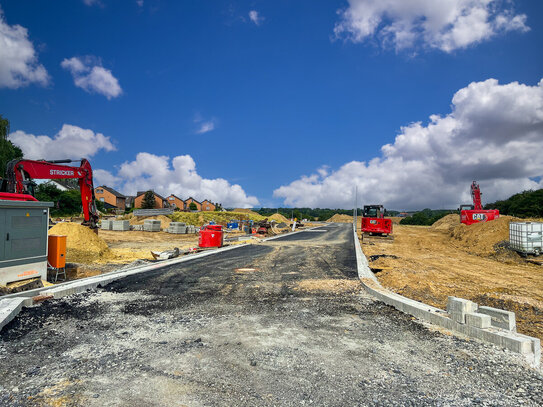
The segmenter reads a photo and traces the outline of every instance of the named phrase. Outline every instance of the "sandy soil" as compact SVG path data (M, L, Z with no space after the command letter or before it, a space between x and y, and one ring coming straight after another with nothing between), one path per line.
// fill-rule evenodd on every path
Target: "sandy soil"
M450 232L421 226L409 226L395 225L393 242L376 239L363 239L363 250L379 280L384 286L402 295L445 309L448 296L455 296L472 300L480 304L510 310L516 312L518 330L523 333L543 339L543 267L528 263L515 253L510 252L490 253L486 255L470 252L470 248L452 237Z

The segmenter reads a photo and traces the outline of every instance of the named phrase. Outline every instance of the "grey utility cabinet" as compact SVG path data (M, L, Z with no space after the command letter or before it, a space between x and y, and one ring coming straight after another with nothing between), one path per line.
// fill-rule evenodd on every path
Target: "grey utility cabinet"
M8 283L35 277L40 277L45 280L47 275L47 255L48 235L49 209L54 204L50 202L0 200L0 284L4 285Z

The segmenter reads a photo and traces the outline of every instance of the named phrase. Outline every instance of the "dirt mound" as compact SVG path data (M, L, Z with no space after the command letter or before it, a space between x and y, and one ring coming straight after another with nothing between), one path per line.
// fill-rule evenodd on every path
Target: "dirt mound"
M327 222L347 223L352 223L353 221L353 217L349 215L340 214L336 214L327 220Z
M102 257L106 257L110 255L110 251L106 242L102 239L89 228L76 223L64 222L57 224L49 230L49 235L62 235L67 236L66 242L67 248L66 260L69 262L80 263L90 263L97 260Z
M476 223L471 225L459 224L451 232L452 238L466 248L471 253L482 255L490 255L495 253L495 247L498 243L509 240L509 223L512 221L520 221L520 219L505 215L501 215L500 218L487 222Z
M395 217L389 216L391 217L385 217L391 220L393 224L400 224L400 221L405 218L401 217Z
M214 220L218 224L226 225L231 219L240 219L244 220L249 219L256 221L260 221L266 218L254 212L225 212L204 211L200 212L175 212L171 216L174 222L184 222L191 225L200 226Z
M457 214L449 214L440 219L431 225L430 229L433 230L444 231L451 232L454 228L460 224L460 216Z
M282 223L280 222L288 223L291 221L281 214L277 213L274 214L268 217L269 222L270 221L274 220L277 222Z
M149 219L160 220L161 222L161 228L168 228L172 221L173 220L168 217L164 215L160 215L156 216L137 216L130 218L130 225L143 225L145 220Z
M261 216L259 214L255 212L250 209L238 208L237 208L232 211L232 212L243 213L251 215Z

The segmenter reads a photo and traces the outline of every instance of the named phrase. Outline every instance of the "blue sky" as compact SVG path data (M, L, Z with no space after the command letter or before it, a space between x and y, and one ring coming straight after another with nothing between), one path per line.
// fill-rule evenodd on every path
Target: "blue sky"
M441 29L439 41L432 31L420 37L420 27L406 28L412 16L389 0L389 9L373 11L382 24L366 35L359 30L375 0L332 1L145 1L79 0L46 2L38 1L0 0L4 27L24 26L36 58L25 61L31 70L41 65L48 74L2 85L2 65L0 61L0 113L11 120L12 140L21 145L26 153L70 156L88 154L99 181L106 182L126 193L152 187L161 192L222 201L231 206L289 205L350 207L354 185L359 187L362 200L378 201L397 208L452 206L466 200L471 178L480 180L486 198L503 198L520 189L539 187L543 170L541 161L509 174L510 163L523 157L512 154L488 159L488 152L475 159L468 149L457 160L437 169L440 153L449 158L459 151L439 152L425 147L439 145L443 132L427 136L430 115L455 115L458 129L471 128L470 142L500 121L499 106L517 106L510 95L527 88L536 110L520 113L535 120L535 130L519 139L519 132L513 126L504 139L482 138L479 144L496 147L492 151L510 151L508 143L543 141L539 102L543 65L543 3L536 1L492 2L485 20L493 32L474 33L474 24L455 27L470 31L451 42ZM452 101L454 95L472 83L480 85L468 95L473 104L485 92L503 98L503 103L475 118L455 112L464 109ZM412 140L426 140L418 159L395 143L405 127L420 121L422 125ZM77 145L77 140L58 141L39 151L36 136L43 135L53 139L88 129L95 148ZM403 164L388 167L381 147L390 143ZM391 26L397 34L419 34L408 44L389 36ZM96 66L104 75L98 87L86 76ZM427 21L440 20L430 5L418 13ZM83 64L79 71L65 61L73 58ZM175 156L191 156L178 160L176 170L172 161ZM506 29L497 17L507 16ZM97 133L109 140L94 142ZM502 88L518 81L514 89ZM410 171L417 182L405 176ZM374 169L368 162L379 160Z

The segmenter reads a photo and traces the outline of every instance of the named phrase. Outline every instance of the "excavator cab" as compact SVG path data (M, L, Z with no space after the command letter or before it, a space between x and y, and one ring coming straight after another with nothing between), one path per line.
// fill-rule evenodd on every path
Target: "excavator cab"
M382 205L365 205L363 209L363 217L374 218L383 218L384 216L384 210Z

